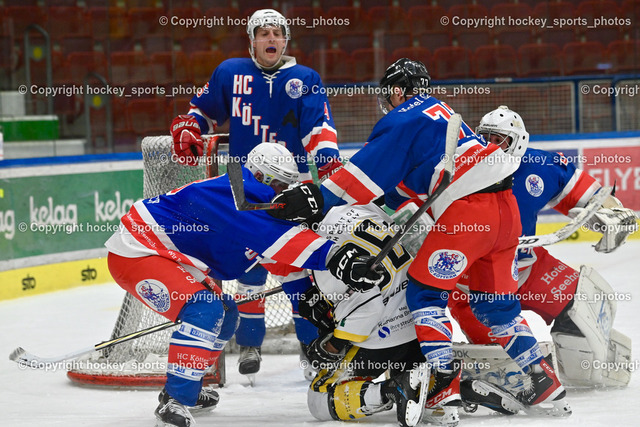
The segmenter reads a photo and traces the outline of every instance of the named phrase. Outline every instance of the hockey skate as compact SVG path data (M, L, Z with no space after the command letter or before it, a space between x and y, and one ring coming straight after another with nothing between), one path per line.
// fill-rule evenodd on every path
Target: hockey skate
M524 410L524 406L510 393L495 385L482 380L474 379L468 379L460 382L460 390L463 406L466 412L475 412L478 405L482 406L506 415L512 415L517 414L520 410Z
M240 355L238 361L238 367L239 373L247 376L251 385L254 386L255 384L256 373L260 371L261 351L260 347L256 347L240 346Z
M422 418L422 423L430 423L450 427L457 426L459 419L458 408L462 405L460 393L461 363L455 359L452 370L434 370L430 378L427 397L424 412Z
M218 393L212 388L214 387L206 386L201 389L197 401L195 405L189 408L190 412L194 413L208 411L215 409L220 399ZM163 402L166 396L168 396L166 390L163 388L158 397L159 402Z
M426 398L426 393L422 392L426 389L429 377L429 369L425 363L410 371L404 372L382 383L381 394L396 405L397 417L399 425L403 427L416 426L421 419Z
M189 427L195 424L195 421L192 416L187 407L173 398L163 389L159 397L160 403L154 412L157 418L156 427L164 427L168 426L183 427Z
M303 373L305 378L309 381L313 381L316 376L318 372L312 365L307 356L307 345L301 342L300 341L301 350L299 358L300 358L300 365L303 369Z
M566 392L557 377L550 364L543 358L538 365L530 365L530 370L529 375L531 379L531 385L516 396L521 403L526 407L524 409L527 414L534 415L569 416L572 412L569 404L565 401Z

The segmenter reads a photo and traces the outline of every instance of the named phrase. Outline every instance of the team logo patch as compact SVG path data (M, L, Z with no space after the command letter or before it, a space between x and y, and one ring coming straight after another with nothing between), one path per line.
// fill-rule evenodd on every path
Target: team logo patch
M515 281L518 281L519 274L518 273L518 255L516 252L512 265L512 276Z
M434 252L430 257L428 263L428 267L431 274L438 279L451 279L460 275L464 270L467 264L467 257L462 252L444 249Z
M543 193L544 189L544 183L542 179L538 175L532 174L526 178L525 185L527 190L531 195L535 197L539 197Z
M149 306L159 313L163 313L169 310L171 303L170 296L167 287L162 283L156 280L148 279L140 282L135 287L136 291Z
M289 96L293 99L297 99L303 95L303 82L299 79L295 78L288 81L285 86L285 90L288 96Z

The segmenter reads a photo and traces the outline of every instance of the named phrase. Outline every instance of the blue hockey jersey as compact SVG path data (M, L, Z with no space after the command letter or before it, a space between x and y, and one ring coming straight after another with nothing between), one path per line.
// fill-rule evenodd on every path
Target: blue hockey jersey
M419 95L408 100L391 111L376 124L365 146L352 157L347 165L323 183L322 190L325 201L325 209L340 204L365 204L386 193L395 190L403 197L425 199L436 187L441 180L443 173L446 132L448 120L454 112L447 104L427 95ZM453 182L430 209L433 216L436 220L453 201L497 183L514 172L518 165L517 159L505 153L496 146L488 144L464 123L460 129Z
M250 58L235 58L224 61L214 71L209 81L191 101L192 107L189 114L194 115L199 123L203 134L212 131L214 125L230 120L230 155L240 157L243 164L250 150L262 142L276 142L284 145L296 158L302 182L311 179L307 163L307 152L319 168L333 159L339 157L336 132L328 100L320 78L314 70L296 63L293 57L282 56L286 63L276 71L270 72L259 69Z
M127 214L122 217L120 229L105 244L109 251L124 257L134 257L158 255L188 266L194 267L214 278L224 280L236 279L255 263L256 253L275 261L298 267L324 270L329 249L333 243L306 229L289 222L274 218L264 211L237 211L233 199L227 174L218 177L191 183L166 194L136 202ZM246 199L251 202L268 202L276 195L269 186L259 183L247 169L243 168Z

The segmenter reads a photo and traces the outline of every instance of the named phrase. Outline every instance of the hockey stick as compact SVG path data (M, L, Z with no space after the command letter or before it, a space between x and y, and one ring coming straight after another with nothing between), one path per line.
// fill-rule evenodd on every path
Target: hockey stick
M450 184L453 178L455 162L454 158L458 143L458 137L462 121L461 115L456 113L451 116L448 123L446 133L444 161L445 159L443 176L439 185L420 207L387 243L379 253L371 266L371 270L375 269L405 234L415 223L424 212L431 206Z
M581 213L560 229L552 233L538 236L523 236L519 238L518 248L525 248L551 245L566 239L579 229L584 223L593 217L602 206L602 204L612 192L612 187L602 187L592 198Z
M77 358L80 356L111 347L115 345L129 341L173 327L183 323L179 320L175 322L168 322L160 324L119 337L104 341L89 347L83 348L76 351L59 356L51 357L47 358L38 356L28 352L21 347L17 348L11 352L9 359L17 363L22 366L38 369L46 368L52 364L59 363L68 360ZM273 295L282 291L282 285L274 288L250 295L236 302L236 306L244 304Z
M231 157L229 157L227 168L227 172L234 201L237 211L260 210L273 210L282 209L285 207L285 203L251 203L246 200L245 196L242 170L242 166Z

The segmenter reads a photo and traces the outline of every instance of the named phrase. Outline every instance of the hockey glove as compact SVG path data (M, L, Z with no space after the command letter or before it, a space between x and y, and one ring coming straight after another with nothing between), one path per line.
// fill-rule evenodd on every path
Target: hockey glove
M306 355L314 369L332 369L336 367L338 363L342 360L346 353L352 345L349 341L344 340L334 337L333 334L329 334L317 338L308 345ZM327 349L327 344L331 345L336 352Z
M318 171L318 178L320 182L322 182L338 171L344 167L343 163L336 159L330 160L330 162L323 166L318 168L317 173Z
M357 292L365 292L380 284L384 278L384 267L378 265L373 271L371 267L375 261L375 257L371 256L368 251L352 243L347 243L337 250L327 261L327 268L331 273L335 277L342 281L351 289Z
M321 215L323 207L323 198L321 193L319 187L312 183L308 184L304 183L284 190L273 199L271 203L285 203L284 209L269 210L268 213L277 218L302 223Z
M196 119L191 115L179 115L173 121L171 125L171 132L173 140L175 153L180 164L194 166L198 164L198 157L203 155L203 140L202 142L200 127Z
M330 304L325 300L316 286L312 286L302 294L298 307L299 315L308 320L319 329L319 334L320 336L332 333L335 327L332 317Z

